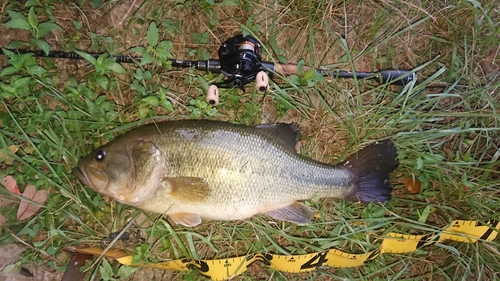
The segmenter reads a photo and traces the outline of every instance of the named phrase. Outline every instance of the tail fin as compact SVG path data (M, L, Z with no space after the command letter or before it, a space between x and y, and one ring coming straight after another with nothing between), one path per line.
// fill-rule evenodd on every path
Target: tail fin
M379 202L390 201L392 188L389 177L389 173L395 170L399 164L397 152L395 145L391 140L387 139L370 145L353 155L342 164L353 174L355 189L345 197L346 200L368 202L374 201Z

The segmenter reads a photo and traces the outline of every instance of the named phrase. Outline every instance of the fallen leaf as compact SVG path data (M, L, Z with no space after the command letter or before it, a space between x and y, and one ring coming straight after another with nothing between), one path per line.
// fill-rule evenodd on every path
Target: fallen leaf
M2 162L6 164L7 165L12 165L15 159L16 158L12 157L12 154L15 154L19 149L18 147L14 145L10 145L8 148L4 148L0 149L0 160L1 158L0 162ZM10 153L9 151L10 149Z
M412 178L404 178L406 179L401 179L400 182L404 184L409 193L413 194L417 194L420 193L421 189L421 183L418 179Z
M10 192L19 195L21 195L21 193L18 187L17 183L14 178L10 175L3 177L1 184Z
M47 232L41 232L41 231L30 241L35 242L45 241L48 237Z
M16 269L17 265L16 263L12 264L6 266L2 269L2 273L7 274L11 272L15 269Z
M23 220L31 217L39 211L40 207L33 204L27 200L22 199L19 206L17 214L17 220ZM44 204L47 198L47 190L42 190L36 191L35 186L31 185L27 185L22 195L25 198L40 204Z
M19 147L14 145L10 145L8 148L11 152L15 154L19 149Z

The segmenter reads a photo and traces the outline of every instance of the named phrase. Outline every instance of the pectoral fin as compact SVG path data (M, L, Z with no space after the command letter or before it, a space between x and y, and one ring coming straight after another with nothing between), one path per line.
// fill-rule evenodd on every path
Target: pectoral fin
M204 179L196 177L172 177L168 178L163 178L161 182L162 186L167 190L169 195L176 198L181 201L192 202L200 202L206 198L211 192L211 190L208 184Z
M309 223L313 216L313 211L308 207L302 203L298 202L294 202L294 203L288 206L278 209L267 212L266 214L276 219L286 221L293 222L301 225Z
M193 227L200 224L202 220L201 221L201 217L197 214L189 213L175 213L177 214L173 214L169 215L169 217L174 223L183 225L189 227Z

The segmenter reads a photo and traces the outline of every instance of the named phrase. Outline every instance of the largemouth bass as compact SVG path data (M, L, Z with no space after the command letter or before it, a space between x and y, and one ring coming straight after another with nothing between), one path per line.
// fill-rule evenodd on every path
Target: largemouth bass
M391 140L378 141L364 148L339 165L331 165L312 160L297 153L296 149L299 133L295 126L288 124L269 124L250 127L215 121L196 120L162 122L138 127L122 135L79 160L74 172L83 183L98 192L126 204L149 211L166 214L176 223L188 226L197 226L203 219L222 220L242 220L257 214L265 214L277 219L306 225L313 216L312 210L299 201L320 197L331 197L364 202L382 202L390 200L392 189L388 174L396 169L399 163L396 148Z

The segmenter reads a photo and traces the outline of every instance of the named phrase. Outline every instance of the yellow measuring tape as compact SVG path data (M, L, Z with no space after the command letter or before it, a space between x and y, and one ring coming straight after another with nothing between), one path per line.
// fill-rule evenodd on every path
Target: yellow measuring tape
M296 273L312 271L321 266L327 266L340 268L361 266L366 262L374 259L381 254L390 253L406 253L413 252L423 246L447 240L468 243L473 243L477 241L491 241L495 239L500 229L500 222L495 220L488 221L484 224L476 221L455 220L439 234L433 235L407 235L395 233L389 233L383 240L379 248L371 252L362 254L352 254L333 249L317 253L290 256L282 255L257 253L239 257L213 260L205 260L181 259L149 264L132 264L132 256L123 250L112 249L103 253L102 249L93 247L85 248L71 248L70 251L95 255L102 255L115 259L123 265L132 266L139 266L158 269L179 271L187 269L196 270L202 274L214 280L224 280L244 273L250 264L256 261L260 261L271 268L284 272Z

